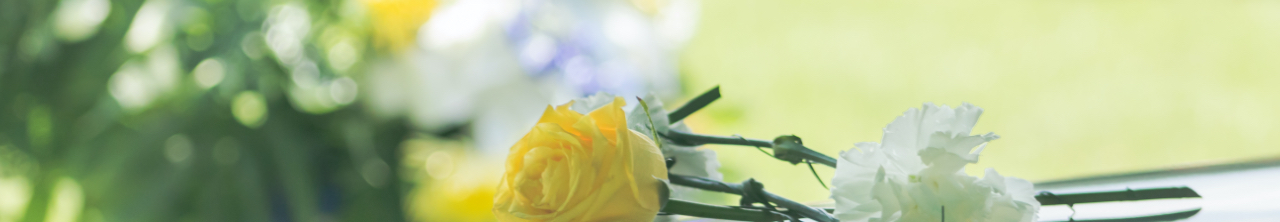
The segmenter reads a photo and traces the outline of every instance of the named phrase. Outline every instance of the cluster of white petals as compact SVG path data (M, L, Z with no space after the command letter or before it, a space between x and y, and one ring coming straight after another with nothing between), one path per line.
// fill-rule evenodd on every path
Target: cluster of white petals
M956 108L925 103L922 109L909 109L885 128L882 143L864 142L856 144L857 148L841 152L833 182L832 197L836 202L835 216L842 221L942 221L945 207L945 221L1034 221L1040 205L1034 198L1033 186L1030 182L1018 178L1004 177L989 168L983 178L976 178L963 172L965 165L978 162L978 155L989 141L1000 138L994 134L969 135L983 109L966 103Z

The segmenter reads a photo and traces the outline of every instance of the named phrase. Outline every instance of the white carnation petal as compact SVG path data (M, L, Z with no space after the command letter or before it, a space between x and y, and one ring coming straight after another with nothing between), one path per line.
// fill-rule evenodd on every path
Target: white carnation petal
M884 129L884 135L881 142L882 147L893 147L896 149L887 149L887 152L895 153L900 152L903 154L914 154L917 147L917 138L921 130L920 127L922 119L922 114L920 110L912 108L898 117L886 127Z
M886 127L881 143L866 142L856 144L857 148L841 152L833 182L832 198L836 200L836 217L844 221L938 221L942 216L942 207L946 207L946 219L958 221L1034 221L1039 207L1031 183L1020 179L1002 176L990 169L982 179L962 173L963 166L977 161L987 142L1000 138L994 134L970 135L972 129L982 112L981 108L966 103L954 109L927 103L920 109L910 108Z
M983 109L968 103L963 103L961 106L956 108L954 124L952 124L950 131L960 135L969 135L971 130L974 126L982 113Z

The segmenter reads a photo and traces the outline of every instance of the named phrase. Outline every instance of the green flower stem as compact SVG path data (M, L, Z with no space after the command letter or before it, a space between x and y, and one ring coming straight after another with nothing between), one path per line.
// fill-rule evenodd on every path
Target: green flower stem
M716 86L691 100L684 105L668 114L669 123L673 124L681 120L690 115L694 112L703 108L722 96L719 91L719 86Z
M743 208L739 207L711 205L682 200L676 199L670 199L662 210L662 212L674 214L698 217L729 220L750 221L778 221L787 220L788 218L780 212L770 212L758 209Z
M671 183L673 184L705 190L740 195L745 191L741 184L731 184L707 178L675 174L668 174ZM813 208L768 192L764 193L768 201L797 214L799 216L812 219L821 222L836 222L837 220L823 209Z
M718 144L734 145L775 148L773 142L762 140L737 137L728 137L709 135L704 135L674 130L668 130L665 135L668 138L677 143L685 145ZM790 147L789 155L795 155L801 158L834 168L836 165L836 160L832 157L817 152L802 145Z
M1049 192L1042 192L1035 198L1043 205L1064 205L1086 203L1117 201L1130 201L1154 199L1177 198L1191 198L1202 197L1193 190L1187 187L1170 187L1168 188L1140 189L1136 190L1129 189L1118 191L1110 191L1083 193L1078 193L1056 194Z

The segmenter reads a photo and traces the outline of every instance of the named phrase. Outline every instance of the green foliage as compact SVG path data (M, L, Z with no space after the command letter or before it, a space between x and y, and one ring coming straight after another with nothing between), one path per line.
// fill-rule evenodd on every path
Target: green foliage
M105 0L108 13L83 39L61 37L57 9L83 0L55 1L0 1L0 95L0 170L0 178L23 178L28 181L30 198L17 219L0 216L0 220L41 221L64 214L81 221L405 221L401 197L406 188L397 180L399 160L395 152L410 131L401 119L377 119L357 106L337 106L322 113L299 111L288 97L292 84L286 65L274 58L263 40L263 24L275 3L246 0ZM345 75L345 70L332 70L324 57L323 31L364 36L361 21L338 14L340 1L308 1L303 7L311 17L311 37L302 39L304 55L317 62L322 79ZM164 1L161 36L155 46L139 51L130 50L130 33L143 6ZM197 81L192 73L198 63L211 59L219 60L217 78ZM62 187L80 188L82 207L60 207ZM365 170L380 163L383 170Z

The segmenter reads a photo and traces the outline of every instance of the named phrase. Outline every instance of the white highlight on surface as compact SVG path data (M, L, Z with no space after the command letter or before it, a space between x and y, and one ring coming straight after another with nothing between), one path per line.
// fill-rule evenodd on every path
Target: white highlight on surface
M78 42L87 39L95 34L101 24L109 14L111 7L109 0L64 0L59 2L58 6L53 13L53 24L56 32L56 36L62 40L69 42Z
M1262 168L1166 177L1131 178L1100 182L1091 184L1047 187L1035 187L1057 193L1089 192L1123 190L1127 188L1135 189L1186 186L1191 188L1203 197L1202 199L1126 202L1085 205L1077 205L1076 219L1143 216L1142 212L1153 210L1162 213L1169 213L1201 207L1200 213L1184 221L1280 221L1280 204L1275 204L1275 200L1280 199L1280 190L1274 189L1280 182L1280 166ZM1066 220L1066 216L1052 210L1040 212L1041 220Z
M1059 205L1042 207L1039 213L1041 220L1051 219L1056 220L1060 219L1066 221L1068 217L1080 220L1118 218L1165 214L1184 211L1199 208L1202 204L1201 199L1159 199L1161 200L1139 201L1111 202L1080 204L1073 205L1076 213L1073 218L1071 209L1064 205Z

